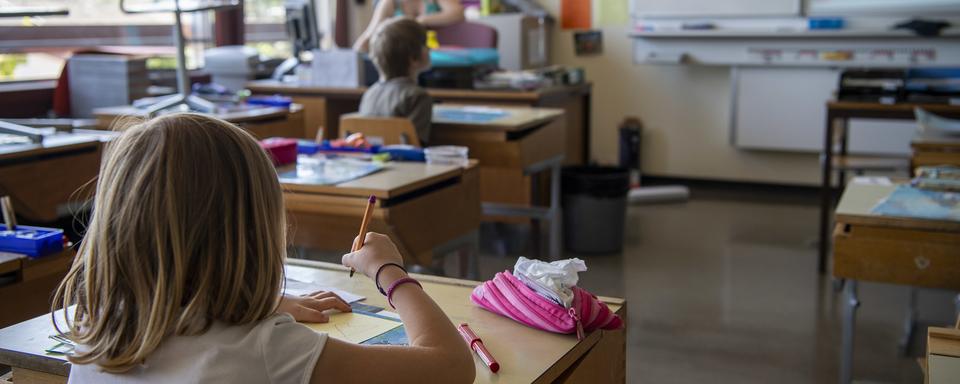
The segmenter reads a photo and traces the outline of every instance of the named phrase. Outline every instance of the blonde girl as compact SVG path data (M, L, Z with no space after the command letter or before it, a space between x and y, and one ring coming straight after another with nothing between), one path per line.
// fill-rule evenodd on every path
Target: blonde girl
M325 321L324 309L349 310L349 306L330 292L303 297L281 297L286 244L286 225L280 185L270 160L251 135L227 122L198 114L172 114L130 126L108 146L99 174L92 218L74 264L55 295L54 308L67 308L72 317L64 324L55 324L78 344L69 380L73 383L143 382L150 383L225 382L235 383L412 382L472 382L475 373L472 355L450 322L431 299L404 272L398 250L386 236L368 233L362 250L343 256L343 263L372 278L379 272L379 286L394 286L391 298L408 332L410 346L359 346L327 337L294 321Z

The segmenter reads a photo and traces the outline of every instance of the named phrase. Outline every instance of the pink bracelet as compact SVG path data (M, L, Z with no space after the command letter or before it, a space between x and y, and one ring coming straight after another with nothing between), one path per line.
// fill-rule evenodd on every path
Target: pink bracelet
M388 300L388 302L392 309L396 309L392 301L392 296L396 288L403 284L410 283L416 284L418 286L422 289L422 286L419 281L410 277L406 277L399 279L390 284L386 291L386 295Z

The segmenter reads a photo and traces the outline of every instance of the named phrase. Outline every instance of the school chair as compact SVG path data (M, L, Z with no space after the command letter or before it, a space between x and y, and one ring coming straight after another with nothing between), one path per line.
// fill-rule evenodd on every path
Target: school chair
M361 133L373 144L387 145L406 144L419 147L421 142L412 123L409 119L397 117L377 117L363 116L356 113L346 114L341 116L339 127L339 137L343 138L355 133Z
M436 29L437 40L441 46L456 46L466 48L497 48L498 42L498 34L496 29L484 24L469 22L462 22L457 24L441 27Z

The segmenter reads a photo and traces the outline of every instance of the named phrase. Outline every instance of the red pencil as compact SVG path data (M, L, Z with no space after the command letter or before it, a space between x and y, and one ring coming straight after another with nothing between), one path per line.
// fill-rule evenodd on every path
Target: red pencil
M362 246L365 240L365 236L373 210L373 208L376 202L376 198L373 194L368 198L368 203L365 210L362 220L357 240L353 245L351 252L355 252L359 250ZM352 277L356 271L351 267L349 276Z

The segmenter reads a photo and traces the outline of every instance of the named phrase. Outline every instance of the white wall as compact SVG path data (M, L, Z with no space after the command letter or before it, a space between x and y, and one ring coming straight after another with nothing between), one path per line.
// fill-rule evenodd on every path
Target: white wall
M742 151L730 145L730 103L729 70L724 67L638 65L632 63L632 48L628 25L603 29L603 55L579 58L573 54L572 32L556 28L553 38L553 63L585 67L588 79L594 83L591 147L592 158L603 163L615 163L617 158L617 127L624 116L633 115L640 117L645 124L642 162L645 173L666 176L813 185L819 184L819 163L817 154L808 154ZM555 16L559 15L559 0L540 0L541 4Z
M729 115L730 90L728 69L720 67L634 65L632 61L632 46L627 25L604 29L604 54L591 57L576 57L573 51L572 32L560 30L558 21L552 37L552 63L585 67L587 78L594 83L591 135L591 151L593 159L602 163L615 163L617 159L617 126L625 116L639 116L645 124L645 131L642 162L645 173L665 176L812 185L819 184L819 164L817 154L807 154L743 151L730 146ZM368 0L365 7L351 9L351 30L355 37L366 25L373 2ZM539 0L554 16L559 16L559 0Z

